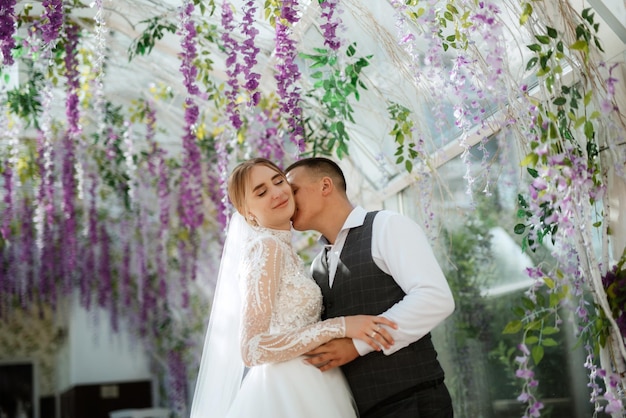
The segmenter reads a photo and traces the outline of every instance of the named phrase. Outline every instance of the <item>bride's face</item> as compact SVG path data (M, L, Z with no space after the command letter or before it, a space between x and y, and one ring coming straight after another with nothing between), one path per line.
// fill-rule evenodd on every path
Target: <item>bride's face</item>
M257 165L251 169L249 177L248 185L246 189L246 203L247 211L246 218L252 216L260 226L275 229L290 229L291 225L290 221L295 209L295 205L291 187L282 174L267 166L261 165Z

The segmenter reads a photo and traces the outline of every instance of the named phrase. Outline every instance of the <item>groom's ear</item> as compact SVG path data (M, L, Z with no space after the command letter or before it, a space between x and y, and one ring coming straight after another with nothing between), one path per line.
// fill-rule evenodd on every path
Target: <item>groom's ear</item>
M320 182L321 186L321 188L322 196L326 196L330 194L330 193L333 189L334 186L331 178L329 177L323 177Z

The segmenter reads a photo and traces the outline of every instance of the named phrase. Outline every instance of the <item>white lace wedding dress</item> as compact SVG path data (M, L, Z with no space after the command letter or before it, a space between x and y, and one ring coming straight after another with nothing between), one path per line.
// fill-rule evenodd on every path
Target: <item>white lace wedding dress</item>
M357 416L350 391L343 375L338 368L323 372L303 361L303 354L325 342L345 335L345 323L342 317L321 321L322 297L319 287L305 272L304 265L291 246L291 232L265 229L261 228L258 236L251 241L245 250L242 274L245 289L243 302L244 320L242 324L241 345L243 360L250 367L227 416L231 418L348 418Z

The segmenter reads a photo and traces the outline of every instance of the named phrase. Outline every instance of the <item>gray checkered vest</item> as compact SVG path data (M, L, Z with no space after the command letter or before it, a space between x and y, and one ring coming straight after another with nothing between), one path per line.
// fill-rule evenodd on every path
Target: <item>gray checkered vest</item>
M363 225L350 230L344 247L342 251L332 289L328 285L328 268L324 250L316 256L312 264L312 275L322 290L324 305L323 319L335 317L362 314L376 315L382 313L403 298L405 294L392 277L378 268L371 256L372 226L376 212L369 212L366 217ZM342 367L350 386L361 415L365 413L372 407L395 394L424 382L435 380L443 377L444 373L437 359L437 354L430 339L432 335L428 334L419 340L389 356L385 356L382 352L374 352L358 358Z

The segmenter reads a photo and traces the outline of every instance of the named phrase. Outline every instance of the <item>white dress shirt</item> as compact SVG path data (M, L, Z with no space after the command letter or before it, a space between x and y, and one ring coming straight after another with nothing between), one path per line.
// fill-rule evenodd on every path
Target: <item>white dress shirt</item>
M395 212L385 210L378 213L373 221L372 256L375 264L384 272L392 276L406 294L404 298L380 315L397 323L398 330L389 330L395 342L388 350L382 349L387 356L420 339L452 313L454 309L454 300L450 289L426 236L420 226L408 217ZM329 285L332 287L340 255L350 228L361 226L368 211L357 205L350 214L332 246L323 236L319 240L328 247ZM354 338L355 347L361 356L374 350L365 342Z

